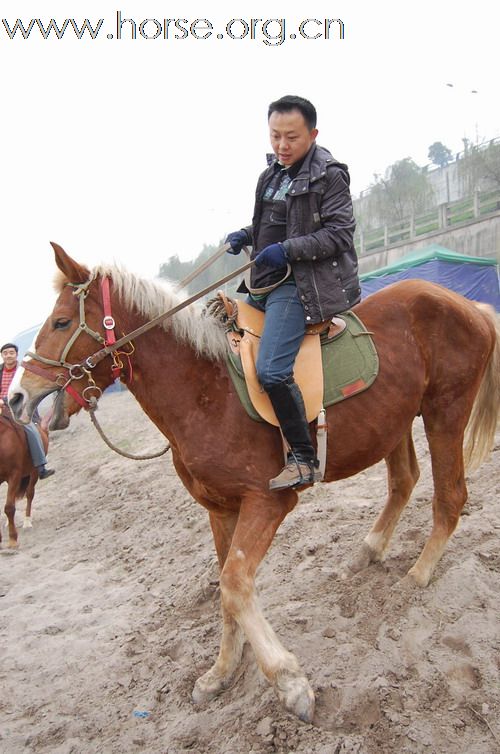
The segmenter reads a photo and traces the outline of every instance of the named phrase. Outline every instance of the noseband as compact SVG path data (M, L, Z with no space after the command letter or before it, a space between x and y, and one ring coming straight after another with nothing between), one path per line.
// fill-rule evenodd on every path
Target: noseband
M105 332L104 338L99 332L93 330L87 325L85 315L85 302L92 279L80 284L66 283L66 285L74 288L73 295L79 298L79 325L64 347L58 361L44 357L34 352L27 351L26 356L45 365L61 368L66 372L55 372L51 370L43 369L30 361L23 361L21 365L26 370L50 380L58 385L58 390L65 390L79 405L88 410L91 404L100 398L102 391L94 381L91 371L99 362L93 360L94 354L81 363L72 364L67 361L68 354L78 337L84 332L106 349L110 349L104 354L112 357L111 373L114 380L123 373L124 365L120 356L124 356L128 359L129 371L128 379L131 380L132 368L129 356L135 351L131 341L127 341L131 347L129 351L119 351L115 349L116 339L114 331L116 324L111 312L110 281L108 277L101 277L101 291L104 315L102 322ZM80 394L71 384L74 380L78 380L87 377L88 385Z

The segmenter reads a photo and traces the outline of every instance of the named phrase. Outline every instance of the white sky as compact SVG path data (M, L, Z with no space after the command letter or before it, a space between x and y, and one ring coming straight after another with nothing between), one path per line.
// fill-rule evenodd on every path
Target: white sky
M440 140L454 152L460 151L464 134L473 140L500 136L497 50L500 15L498 3L478 0L466 11L451 0L413 3L391 0L375 2L314 0L304 3L253 0L206 2L142 0L83 2L2 0L0 16L13 25L16 18L64 21L105 18L98 40L77 40L69 29L63 40L42 40L35 28L28 40L9 40L0 19L0 67L2 79L0 130L0 241L1 247L0 344L45 319L52 307L53 255L48 241L57 240L74 258L91 266L101 261L116 261L147 278L155 277L161 263L176 252L183 260L197 256L204 243L217 243L226 233L250 222L255 184L268 150L267 104L288 92L308 97L318 108L319 141L350 167L353 193L357 194L391 163L408 156L424 166L430 143ZM264 45L262 33L257 39L107 39L107 34L116 33L116 10L139 23L147 18L206 18L221 32L229 19L285 19L286 41L280 45ZM345 25L345 40L288 38L305 18L341 18ZM281 27L275 22L267 31L277 34ZM123 26L123 37L130 37L130 25ZM155 30L151 23L144 30L151 36ZM317 27L310 23L305 30L312 34Z

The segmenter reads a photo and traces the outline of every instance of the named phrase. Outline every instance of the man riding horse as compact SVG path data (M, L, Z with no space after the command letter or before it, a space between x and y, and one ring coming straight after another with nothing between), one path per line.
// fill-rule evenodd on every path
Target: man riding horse
M252 225L229 234L230 253L238 254L245 245L252 245L255 264L252 270L250 291L243 283L239 290L249 292L248 303L266 314L256 367L260 383L268 394L283 434L290 448L285 467L269 484L270 489L298 488L315 481L318 464L310 433L301 392L293 377L294 362L308 326L327 320L359 302L361 293L358 276L358 263L353 241L355 227L347 166L336 161L329 151L317 145L316 109L308 100L295 96L285 96L269 105L268 118L271 144L274 154L268 156L269 167L259 176Z
M4 364L0 365L0 413L7 404L8 400L8 392L16 371L18 364L18 346L13 343L6 343L1 347L0 352ZM45 479L51 476L56 472L52 469L45 468L47 461L42 440L34 422L29 422L24 428L33 465L37 468L39 479Z

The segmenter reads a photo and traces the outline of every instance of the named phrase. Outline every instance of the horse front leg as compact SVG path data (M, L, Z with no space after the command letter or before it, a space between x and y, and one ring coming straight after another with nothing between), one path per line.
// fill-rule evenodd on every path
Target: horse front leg
M229 687L235 672L240 663L245 639L241 628L235 619L226 609L222 600L221 606L222 614L222 634L218 658L212 667L196 681L192 694L193 702L198 703L207 702ZM238 518L238 514L231 512L222 514L211 512L210 519L219 565L221 572L225 564Z
M265 676L272 685L285 708L306 722L311 722L314 712L314 694L295 656L284 648L269 623L265 618L258 603L254 580L256 570L268 549L280 524L286 515L295 505L298 496L292 491L284 491L278 494L259 493L243 502L232 541L221 576L221 594L223 607L227 613L235 619L244 632L253 649L259 666Z
M27 499L23 524L23 528L32 528L32 518L31 520L32 503L34 496L35 486L38 479L38 473L34 470L30 476L30 480L27 488L26 495L26 499Z

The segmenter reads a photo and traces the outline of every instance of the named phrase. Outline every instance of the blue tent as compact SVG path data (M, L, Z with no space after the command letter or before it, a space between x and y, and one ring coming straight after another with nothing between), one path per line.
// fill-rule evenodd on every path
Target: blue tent
M423 279L440 284L472 300L490 304L500 311L499 263L492 258L466 256L434 244L402 257L394 264L360 275L363 298L392 283L406 279Z

